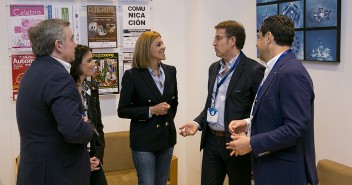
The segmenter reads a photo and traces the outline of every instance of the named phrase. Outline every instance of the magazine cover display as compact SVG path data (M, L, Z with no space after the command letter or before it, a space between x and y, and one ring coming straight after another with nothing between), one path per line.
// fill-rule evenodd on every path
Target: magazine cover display
M88 37L88 44L90 48L117 48L117 33L116 26L117 28L116 15L116 6L94 5L87 5L87 15Z
M31 64L35 59L35 56L32 54L23 54L21 55L13 55L11 56L12 70L12 82L13 96L13 100L15 100L17 99L17 95L20 83L21 80L25 72Z
M10 35L10 47L18 49L31 50L31 46L28 34L28 29L33 26L34 26L39 22L43 20L44 20L44 5L24 4L11 4L10 7Z
M94 74L92 78L92 82L96 83L99 89L99 94L115 94L119 93L119 80L118 57L118 53L93 53L92 56L93 59L96 63L96 69Z

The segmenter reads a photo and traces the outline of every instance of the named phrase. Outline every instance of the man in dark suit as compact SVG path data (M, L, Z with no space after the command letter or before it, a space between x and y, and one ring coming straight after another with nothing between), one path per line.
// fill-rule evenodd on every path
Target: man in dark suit
M35 60L28 69L22 78L16 105L16 113L21 142L20 154L21 158L17 180L17 185L89 185L89 180L90 170L89 155L86 147L92 136L92 127L82 120L82 110L79 93L73 79L69 73L70 63L74 58L74 49L76 45L73 38L73 34L69 26L69 22L57 19L43 20L36 26L29 29L29 35L33 52L36 56Z
M259 88L253 108L252 115L249 119L232 121L229 126L229 130L234 133L232 142L228 143L228 148L233 150L232 154L241 155L252 153L252 167L255 183L257 185L305 185L309 184L314 185L318 184L318 180L315 162L314 129L313 121L314 117L313 105L314 101L313 83L307 71L291 50L291 46L294 39L295 32L293 22L286 16L277 15L268 18L264 21L258 34L257 47L259 51L261 60L265 62L267 66L262 84ZM246 129L244 127L251 128L250 137L240 133Z
M228 124L235 118L243 119L249 116L252 103L264 73L264 67L255 61L245 56L241 50L245 42L245 29L241 24L235 21L224 21L215 26L216 32L213 44L217 56L223 58L212 64L209 69L208 90L208 94L204 109L200 114L193 122L187 123L180 127L180 134L183 136L194 135L198 129L202 131L201 145L200 146L203 151L201 185L222 185L227 174L229 178L229 185L251 185L251 179L250 159L249 155L239 157L229 156L230 150L226 150L226 143L231 140L231 135L228 130Z

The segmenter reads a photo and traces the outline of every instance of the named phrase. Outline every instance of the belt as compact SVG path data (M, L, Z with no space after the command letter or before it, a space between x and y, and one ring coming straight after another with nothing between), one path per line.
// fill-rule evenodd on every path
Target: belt
M209 127L210 132L215 136L218 137L225 137L225 131L216 131L212 129Z

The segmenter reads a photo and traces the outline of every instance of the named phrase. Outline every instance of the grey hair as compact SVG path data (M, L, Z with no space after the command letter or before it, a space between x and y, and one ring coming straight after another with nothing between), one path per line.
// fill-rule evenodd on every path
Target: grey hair
M69 27L70 23L67 21L60 19L49 19L43 21L39 23L35 26L30 28L28 31L30 40L32 45L32 49L33 53L37 56L43 56L52 54L54 50L56 40L59 40L64 42L66 38L64 31L64 27Z

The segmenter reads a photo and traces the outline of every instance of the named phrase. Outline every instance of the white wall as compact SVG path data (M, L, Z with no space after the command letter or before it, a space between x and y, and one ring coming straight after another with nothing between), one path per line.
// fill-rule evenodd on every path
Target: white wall
M191 120L199 114L205 103L207 83L207 73L209 65L218 59L215 55L212 45L212 41L215 31L214 26L222 20L233 19L243 22L247 33L247 38L244 51L248 57L256 58L256 35L255 0L216 0L153 0L153 29L160 32L167 47L166 53L167 57L166 63L176 66L178 71L179 105L176 121L177 126ZM341 62L336 64L304 62L314 81L316 97L315 106L315 132L317 156L317 160L327 158L352 166L352 151L350 147L352 124L349 124L350 109L352 86L350 82L352 78L352 64L348 59L352 58L350 50L352 41L350 35L352 27L350 25L352 14L347 8L352 6L352 1L342 0ZM1 78L0 103L0 122L1 126L0 133L0 185L14 185L13 159L19 154L19 140L15 112L15 104L11 99L11 67L9 59L7 29L0 29L1 40L0 47L0 74ZM199 150L200 132L194 136L185 138L179 137L175 150L175 154L179 157L179 185L200 184L201 153ZM119 95L111 95L109 96L101 96L101 106L106 132L129 129L129 120L117 118L116 111ZM1 0L0 5L0 25L7 25L7 15L6 1Z
M351 109L352 98L351 93L352 89L352 85L351 81L352 77L352 64L351 62L352 54L351 50L352 46L352 38L350 34L352 31L351 21L352 13L348 7L352 7L352 1L346 0L342 0L341 31L341 62L338 64L326 64L306 63L306 66L312 76L315 86L316 101L315 102L315 138L317 158L318 159L328 158L352 166L352 150L351 143L352 139L351 132L352 128L351 119L352 107Z

